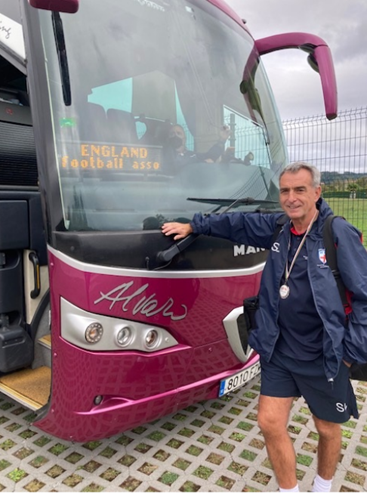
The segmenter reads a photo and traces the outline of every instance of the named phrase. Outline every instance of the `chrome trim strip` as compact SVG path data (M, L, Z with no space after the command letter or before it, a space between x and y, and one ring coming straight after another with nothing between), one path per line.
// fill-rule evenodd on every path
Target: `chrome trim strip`
M214 278L248 276L262 272L265 264L264 262L250 268L246 268L235 270L224 270L206 271L202 270L194 271L190 270L186 271L152 271L140 269L119 268L96 265L85 263L71 258L65 254L56 250L50 246L48 246L49 252L62 262L73 268L83 272L98 274L111 275L125 277L129 277L160 278L164 279L168 278L172 279L201 278Z
M227 335L228 341L232 349L236 356L242 363L246 363L254 352L254 350L248 345L246 350L243 349L241 341L238 327L237 323L237 319L243 314L243 307L237 307L230 312L223 320L223 324Z

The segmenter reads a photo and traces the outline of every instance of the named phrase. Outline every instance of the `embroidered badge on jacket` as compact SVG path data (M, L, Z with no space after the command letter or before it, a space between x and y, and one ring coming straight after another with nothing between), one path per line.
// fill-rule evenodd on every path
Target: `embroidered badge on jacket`
M326 253L325 249L318 249L318 256L320 261L324 264L326 264L327 260L326 257Z

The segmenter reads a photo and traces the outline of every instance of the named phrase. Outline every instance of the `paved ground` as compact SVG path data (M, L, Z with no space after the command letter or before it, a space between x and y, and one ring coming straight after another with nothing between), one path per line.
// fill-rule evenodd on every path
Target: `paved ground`
M263 439L256 424L257 402L259 391L259 376L248 385L225 398L197 404L153 423L145 425L105 440L78 444L63 441L44 434L36 428L29 425L33 414L0 393L0 490L5 492L68 491L86 492L113 491L149 492L170 491L194 492L201 491L207 492L276 491L277 487L265 450ZM333 486L333 492L364 492L367 488L367 383L355 383L361 416L358 421L353 420L343 425L343 447L342 456ZM316 466L316 435L310 413L300 398L294 405L289 429L298 453L298 476L302 492L310 490Z

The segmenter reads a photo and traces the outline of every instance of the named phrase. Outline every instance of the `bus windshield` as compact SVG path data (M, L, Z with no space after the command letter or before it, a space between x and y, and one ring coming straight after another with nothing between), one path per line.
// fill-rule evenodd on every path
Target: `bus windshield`
M58 181L63 214L63 224L57 228L70 231L135 231L158 228L167 220L189 221L194 213L216 211L221 203L229 204L236 199L250 197L258 201L278 201L277 183L278 175L286 160L284 141L271 90L251 37L246 30L208 2L193 0L106 0L102 2L81 2L79 13L71 15L40 11L40 18L51 108ZM240 205L245 210L254 206Z

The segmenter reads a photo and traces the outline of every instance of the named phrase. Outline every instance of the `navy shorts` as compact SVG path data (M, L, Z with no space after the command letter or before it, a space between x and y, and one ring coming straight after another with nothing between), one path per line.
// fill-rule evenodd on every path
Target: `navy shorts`
M349 379L349 371L347 366L342 363L338 374L332 383L328 381L325 375L322 357L309 361L302 361L287 357L275 351L270 362L261 359L261 394L266 396L279 397L303 397L307 403L312 414L319 419L335 423L343 423L349 420L351 415L355 418L359 417L354 391Z

